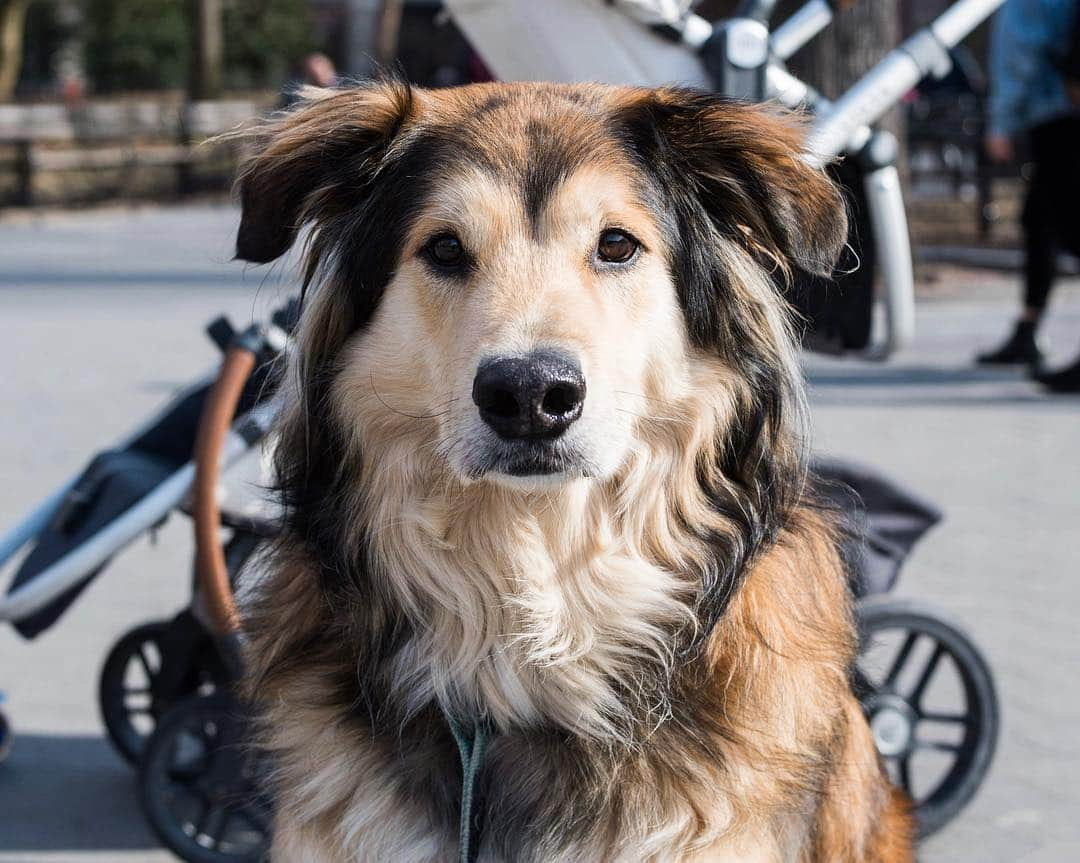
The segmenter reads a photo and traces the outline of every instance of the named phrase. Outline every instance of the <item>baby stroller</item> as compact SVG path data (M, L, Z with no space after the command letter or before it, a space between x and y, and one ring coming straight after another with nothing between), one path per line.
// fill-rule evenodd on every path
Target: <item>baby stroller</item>
M22 636L31 640L53 626L109 561L135 539L159 526L175 510L185 511L195 469L190 457L202 408L217 378L212 374L185 389L148 422L116 446L94 456L87 467L0 540L0 568L10 563L15 571L5 596L0 597L0 621L9 621ZM145 624L124 636L111 651L103 667L99 690L101 711L109 738L127 761L137 762L147 733L168 704L170 693L212 688L227 672L208 637L195 605L172 620ZM223 348L237 338L258 352L261 367L248 379L238 402L242 421L223 449L222 466L231 467L263 437L275 410L269 397L271 361L286 344L286 328L296 307L289 305L274 314L272 324L237 335L222 318L209 325L210 336ZM247 556L257 543L252 537L267 529L260 519L242 510L225 512L221 522L234 531L228 554L233 562ZM0 715L0 754L10 741L8 722ZM131 684L131 667L142 668L146 685Z
M843 551L852 576L860 641L855 688L867 716L876 745L894 783L912 798L920 838L940 829L971 800L991 766L1000 726L998 700L990 668L962 624L928 602L891 596L903 563L915 544L943 517L938 508L866 466L847 460L818 458L812 466L819 495L847 519L849 532Z
M0 540L0 567L19 558L7 595L0 602L0 621L10 621L23 637L34 638L53 625L116 553L179 509L212 526L213 543L201 536L196 548L213 556L209 564L197 555L192 604L170 620L146 622L122 636L106 656L99 683L100 711L110 740L122 758L142 769L146 813L166 844L188 860L260 859L270 824L256 786L248 779L245 747L234 745L247 737L229 709L228 685L238 676L237 650L223 608L231 608L232 585L228 582L261 543L274 532L274 520L256 508L219 509L217 498L219 473L235 465L264 438L279 408L273 396L278 362L298 313L298 304L292 300L273 313L270 323L237 333L225 319L214 320L206 329L227 357L220 373L201 379L177 396L156 416L119 445L94 457L85 469ZM214 711L215 761L171 770L166 783L154 772L187 714L173 707L191 698ZM238 801L226 823L217 820L222 813L210 805L196 823L195 838L168 834L178 820L168 814L174 784L190 776L203 798ZM207 485L207 470L191 457L212 450L214 469ZM0 757L11 740L7 719L0 713ZM199 576L208 569L227 580L225 585ZM229 404L224 422L217 422L223 395ZM223 548L218 542L222 527L230 532ZM194 758L189 748L169 756ZM156 730L161 747L147 746ZM207 437L210 426L221 432Z
M230 517L218 504L219 480L231 437L245 434L244 402L254 380L268 378L268 369L278 365L260 333L250 332L231 340L215 384L205 400L195 442L192 511L196 539L194 607L202 614L183 613L170 624L148 624L131 631L114 647L102 676L102 704L105 709L107 680L115 680L126 699L132 674L151 695L150 723L138 731L139 785L145 816L161 841L183 859L195 863L263 860L268 846L272 806L265 790L264 763L249 742L245 709L232 690L242 668L238 642L239 622L234 603L236 576L258 547L275 534L275 520ZM143 657L153 644L161 662L149 666ZM129 727L130 715L124 699L120 727ZM291 329L298 307L292 306L285 329ZM221 527L232 528L229 538L222 543ZM266 429L259 425L258 438Z

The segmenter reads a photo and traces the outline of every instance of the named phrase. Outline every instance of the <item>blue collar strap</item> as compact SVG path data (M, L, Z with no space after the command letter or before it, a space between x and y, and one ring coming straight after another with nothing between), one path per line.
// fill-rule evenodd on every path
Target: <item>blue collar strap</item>
M459 830L459 863L471 863L478 848L473 842L473 803L476 779L482 764L489 734L486 728L480 725L474 726L466 731L457 721L447 714L445 718L457 745L461 760L463 773Z

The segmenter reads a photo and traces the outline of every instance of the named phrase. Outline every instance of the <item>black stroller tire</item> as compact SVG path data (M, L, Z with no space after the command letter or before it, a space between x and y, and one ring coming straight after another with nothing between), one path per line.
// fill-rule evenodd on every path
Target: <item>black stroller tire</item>
M220 690L204 695L195 695L178 702L162 717L144 750L138 778L142 809L152 829L163 844L187 863L262 863L267 859L271 821L269 803L250 775L256 757L248 745L242 705L226 692ZM242 823L239 842L228 828L239 819ZM193 756L190 737L198 738L205 747ZM179 764L187 735L188 761ZM189 806L183 810L184 797Z
M99 707L108 736L117 752L130 764L137 764L149 733L136 728L133 720L136 715L142 715L155 723L166 707L154 691L153 680L160 668L161 646L168 624L161 620L140 625L126 633L114 644L104 662L99 680ZM134 692L126 687L128 666L137 659L143 664L148 683L147 689ZM154 669L144 650L147 644L154 645L159 657L159 666ZM144 695L148 702L133 708L128 699L132 695Z
M943 719L961 727L961 740L955 747L955 759L932 790L915 799L910 787L903 789L912 795L919 838L924 838L940 829L969 803L985 778L992 762L1000 729L1000 709L992 674L986 661L962 625L930 604L916 600L879 596L866 597L857 604L861 656L871 648L875 634L888 630L903 630L908 634L892 663L891 672L896 672L913 653L914 644L921 639L930 639L933 647L913 693L904 696L894 687L861 680L866 689L859 696L871 722L878 705L898 699L912 714L911 738L918 748L916 730L922 721L939 721L929 711L924 714L919 701L942 656L950 657L959 678L965 702L963 713ZM909 749L903 754L881 752L886 761L903 759L903 784L908 785L909 760L913 750ZM883 746L874 735L880 751Z
M196 692L206 694L214 690L227 675L213 642L195 622L190 613L184 612L173 620L146 623L136 627L120 638L110 651L103 666L99 682L99 707L110 739L123 758L133 765L139 762L143 748L158 720L174 703ZM128 671L135 664L145 681L137 688L128 687Z

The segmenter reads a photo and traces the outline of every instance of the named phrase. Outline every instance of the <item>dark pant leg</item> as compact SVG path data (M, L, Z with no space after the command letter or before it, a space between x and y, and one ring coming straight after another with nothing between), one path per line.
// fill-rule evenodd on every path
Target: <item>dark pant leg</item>
M1044 172L1037 167L1030 186L1024 206L1023 221L1025 248L1025 269L1024 304L1026 308L1041 310L1045 307L1056 273L1057 246L1051 224L1052 215L1050 198L1045 187L1045 180L1040 179Z
M1030 131L1030 140L1034 170L1024 208L1023 219L1026 257L1025 270L1025 305L1040 310L1044 308L1056 275L1056 261L1058 250L1063 248L1075 253L1080 251L1080 135L1080 117L1068 117L1037 126Z
M1025 245L1025 275L1024 302L1026 307L1041 310L1045 307L1056 273L1057 248L1053 209L1053 181L1052 146L1055 123L1034 127L1029 133L1033 170L1024 205L1022 220Z

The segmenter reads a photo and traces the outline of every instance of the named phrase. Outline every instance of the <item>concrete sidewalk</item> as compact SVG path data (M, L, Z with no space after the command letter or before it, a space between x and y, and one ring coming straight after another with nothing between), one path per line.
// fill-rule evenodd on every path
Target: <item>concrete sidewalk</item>
M1003 706L1003 737L992 775L970 808L920 850L927 863L1053 863L1080 858L1080 736L1080 695L1070 681L1080 663L1075 618L1080 599L1077 529L1080 518L1080 398L1048 398L1017 374L972 369L969 357L1004 334L1014 305L1000 277L984 296L972 293L984 276L967 274L971 288L921 303L918 343L887 365L815 358L808 361L817 448L876 464L942 506L947 520L922 543L903 573L898 593L935 601L967 624L992 662ZM288 293L289 284L228 262L237 216L231 209L202 206L55 216L0 225L0 410L0 530L6 529L89 458L150 414L172 391L212 365L218 357L200 327L223 311L240 324L261 316ZM129 626L176 612L185 602L190 569L190 524L178 516L161 529L156 546L145 538L118 557L58 626L33 643L21 642L9 628L0 629L0 685L18 733L11 759L0 770L0 863L163 863L169 859L143 825L131 772L104 742L96 704L97 674L109 645ZM1080 348L1080 285L1074 283L1056 297L1048 332L1064 357Z

